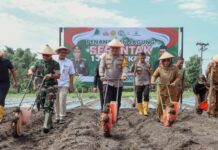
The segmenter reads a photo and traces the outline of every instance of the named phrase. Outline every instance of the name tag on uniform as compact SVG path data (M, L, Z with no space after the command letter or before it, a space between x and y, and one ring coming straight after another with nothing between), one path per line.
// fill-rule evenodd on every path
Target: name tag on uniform
M65 65L64 64L62 72L63 74L67 74L68 72L69 67Z

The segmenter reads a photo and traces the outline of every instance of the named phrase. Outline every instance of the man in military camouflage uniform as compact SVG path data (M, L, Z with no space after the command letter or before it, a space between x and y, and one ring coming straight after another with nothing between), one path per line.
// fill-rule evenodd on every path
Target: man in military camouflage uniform
M38 92L37 102L37 106L39 109L40 105L42 105L45 115L45 119L43 127L44 129L44 133L49 132L49 129L52 128L52 120L53 106L55 98L57 87L57 80L60 76L60 68L59 63L52 59L52 55L56 54L55 53L52 48L48 45L46 45L45 48L43 48L41 52L38 53L42 54L43 59L38 61L34 64L32 65L28 71L28 75L33 76L31 75L35 75L40 78L41 78L42 81L40 82L43 82L42 87Z
M135 87L137 96L138 108L139 114L143 114L146 116L148 115L148 111L149 97L150 87L149 87L152 71L151 67L149 63L145 61L146 56L147 55L143 52L139 54L139 55L135 61L133 65L133 66L132 70L134 71L135 81ZM144 104L143 106L142 98L142 94L144 97ZM144 111L143 109L144 107Z
M105 54L107 53L102 54L99 67L99 72L100 78L103 82L104 90L104 94L106 94L106 99L104 99L105 103L105 104L110 103L110 101L116 101L117 91L119 87L118 100L118 108L120 108L121 104L121 99L123 84L122 80L123 80L127 79L128 65L128 61L126 57L120 54L120 48L124 46L118 39L114 39L106 45L109 47L110 47L110 49L109 53ZM121 79L120 81L116 80L109 80L112 79ZM107 93L106 90L106 86L107 88ZM119 81L119 86L118 84Z
M218 115L218 55L217 55L213 57L213 62L209 63L209 65L207 67L206 72L206 76L208 80L209 81L210 81L209 98L210 104L208 113L209 115L209 117L217 117Z
M88 69L88 67L87 60L83 58L81 58L81 50L77 45L74 49L74 54L73 52L74 58L72 59L75 69L76 75L80 75L87 76L89 72Z

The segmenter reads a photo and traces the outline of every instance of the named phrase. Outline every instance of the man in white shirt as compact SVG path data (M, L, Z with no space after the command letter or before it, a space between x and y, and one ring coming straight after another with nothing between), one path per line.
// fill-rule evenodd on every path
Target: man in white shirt
M56 52L59 56L58 60L60 67L60 71L61 75L59 79L58 80L58 89L57 98L55 104L56 122L61 124L64 123L64 118L66 115L66 99L68 91L68 89L70 93L73 92L74 88L73 83L73 79L75 72L74 66L73 62L65 57L69 54L70 50L65 47L62 46L57 49Z

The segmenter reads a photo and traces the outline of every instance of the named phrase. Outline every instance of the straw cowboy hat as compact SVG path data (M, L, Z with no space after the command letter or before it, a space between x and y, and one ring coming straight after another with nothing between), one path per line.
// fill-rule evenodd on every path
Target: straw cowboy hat
M61 46L55 50L55 51L58 55L60 51L63 50L67 51L68 55L70 52L71 51L67 48L63 46Z
M42 54L51 55L55 55L56 54L52 48L47 44L46 44L44 48L39 52L38 53Z
M0 57L3 57L4 55L4 51L2 50L0 50Z
M114 39L108 43L107 42L107 46L112 47L118 47L116 48L124 47L124 43L123 45L118 39Z
M165 51L159 59L161 60L165 59L174 58L174 56L170 54L170 53L166 51L166 53Z
M218 55L215 55L213 58L213 62L214 60L217 64L218 62Z

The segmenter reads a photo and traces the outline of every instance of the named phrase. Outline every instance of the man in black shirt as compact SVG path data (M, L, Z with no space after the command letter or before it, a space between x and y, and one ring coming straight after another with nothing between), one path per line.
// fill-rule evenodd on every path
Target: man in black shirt
M208 92L208 90L206 86L206 79L204 75L199 75L197 80L193 85L193 91L195 95L196 103L196 113L198 114L202 114L203 112L203 110L197 106L203 101L206 100Z
M167 50L167 46L163 45L161 45L160 48L159 53L159 57L158 58L162 56L163 53ZM156 59L153 70L155 71L159 66L160 64L160 60L158 59L157 61Z
M97 64L95 72L94 81L94 86L93 91L96 92L97 92L97 87L98 87L100 95L100 98L101 110L103 109L103 102L104 104L103 99L103 85L101 79L100 81L99 70L99 64Z
M3 58L4 52L0 50L0 123L1 123L3 119L4 111L5 99L9 89L10 85L9 71L9 69L13 77L14 82L14 86L17 86L16 75L14 68L12 64L9 59Z

